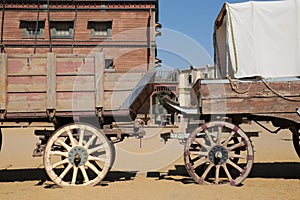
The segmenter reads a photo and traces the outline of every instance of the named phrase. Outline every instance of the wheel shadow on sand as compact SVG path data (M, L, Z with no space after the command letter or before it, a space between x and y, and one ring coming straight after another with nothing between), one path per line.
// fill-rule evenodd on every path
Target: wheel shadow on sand
M296 179L300 180L300 162L275 162L273 163L254 163L252 170L248 178L266 178L289 179ZM37 181L36 186L43 186L50 189L57 188L55 184L44 183L49 179L46 174L43 168L36 168L34 169L6 169L0 170L0 182L16 182L33 181ZM175 165L175 169L169 170L166 172L147 172L147 178L155 178L158 180L168 180L178 182L185 184L195 184L195 183L186 170L184 165ZM109 186L112 182L132 181L136 178L137 172L133 172L111 171L105 178L98 186L102 187Z
M54 184L49 184L44 183L49 180L50 180L47 175L44 169L42 168L35 168L33 169L6 169L0 170L0 183L3 182L17 182L32 181L36 181L38 182L34 185L37 186L43 186L46 188L54 188L58 187ZM96 186L107 186L111 183L115 182L128 181L134 180L136 176L137 172L126 172L116 171L112 171L107 174L107 176Z
M275 162L273 163L254 163L253 166L252 170L250 174L247 178L265 178L288 179L299 179L300 181L300 162ZM184 184L196 184L190 176L187 171L184 165L175 165L175 169L174 170L170 170L167 172L148 172L147 175L148 178L155 178L158 180L168 180L178 182L180 182Z

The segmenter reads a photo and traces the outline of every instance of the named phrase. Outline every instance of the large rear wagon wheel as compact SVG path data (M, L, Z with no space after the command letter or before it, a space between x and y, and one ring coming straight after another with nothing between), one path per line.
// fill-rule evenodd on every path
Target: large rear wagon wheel
M113 144L109 141L102 131L90 125L86 124L77 123L75 124L70 124L63 127L54 132L47 142L44 153L44 163L45 171L53 182L58 185L63 187L66 186L75 186L96 185L104 178L112 166L115 157Z
M186 169L192 178L199 184L222 184L239 185L249 174L252 168L253 162L253 147L248 137L241 129L234 125L226 122L218 121L216 122L210 122L198 128L191 134L186 143L184 156Z

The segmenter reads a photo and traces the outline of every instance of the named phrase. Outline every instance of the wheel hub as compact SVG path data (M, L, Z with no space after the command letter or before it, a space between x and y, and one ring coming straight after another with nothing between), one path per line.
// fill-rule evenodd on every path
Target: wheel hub
M83 165L87 162L88 158L88 153L85 148L79 146L75 146L77 147L74 147L70 150L68 154L68 158L71 164L72 164L78 167L78 166L82 166Z
M208 155L210 161L216 165L221 165L225 163L227 161L228 157L228 152L225 147L219 146L214 146L210 151Z

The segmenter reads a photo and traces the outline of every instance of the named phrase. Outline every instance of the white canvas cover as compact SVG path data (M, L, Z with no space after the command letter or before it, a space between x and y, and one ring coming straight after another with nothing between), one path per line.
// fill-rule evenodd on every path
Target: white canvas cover
M286 0L284 1L265 1L256 2L250 1L242 3L231 4L225 3L225 4L215 23L215 33L214 37L215 41L215 61L223 78L228 74L232 77L241 78L259 76L270 78L279 77L287 77L300 76L300 0ZM228 45L228 61L229 69L226 71L226 40Z

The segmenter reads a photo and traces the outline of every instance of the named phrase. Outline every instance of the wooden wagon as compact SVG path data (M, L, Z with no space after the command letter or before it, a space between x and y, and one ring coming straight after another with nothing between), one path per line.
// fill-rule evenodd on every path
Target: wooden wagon
M166 108L173 112L180 112L191 122L187 129L186 133L170 133L162 134L163 139L183 139L185 143L184 159L187 170L193 179L198 183L219 184L227 183L231 185L239 185L249 174L253 165L254 157L252 143L249 137L257 137L259 132L246 132L239 125L253 121L271 133L277 133L283 129L287 129L291 131L293 136L293 145L300 158L300 114L299 110L300 106L300 78L273 79L267 80L258 77L257 79L241 80L223 79L199 80L193 85L193 90L196 94L194 100L195 107L184 108L179 106L167 98L165 99L164 104ZM268 128L262 122L271 122L276 129L273 131ZM191 124L197 120L198 123Z
M95 185L105 177L114 162L115 154L113 143L130 136L142 137L144 133L143 128L143 121L134 120L140 107L144 104L152 90L151 81L155 73L144 71L117 71L104 69L105 63L104 53L92 53L88 55L64 54L50 53L46 54L26 55L9 54L1 53L0 58L0 136L1 128L30 126L34 122L40 122L39 128L35 130L35 135L39 136L41 141L34 151L34 156L43 156L45 169L51 180L59 186L80 185ZM126 130L121 127L125 122Z
M300 126L300 61L299 57L300 47L298 42L300 37L298 19L300 8L295 1L254 2L252 1L234 4L225 3L215 22L214 37L215 61L215 77L209 80L199 79L193 86L194 97L192 103L195 107L185 108L181 107L166 99L165 106L171 110L183 113L193 122L195 118L199 123L195 123L196 129L186 131L189 133L161 135L165 138L186 138L184 157L187 170L196 182L217 184L226 183L233 185L238 185L250 174L254 158L252 144L250 138L258 133L243 131L240 125L248 121L254 121L268 131L275 133L282 129L289 129L293 135L293 143L296 151L300 158L299 132ZM262 121L270 121L277 130L272 131L263 125ZM289 20L289 28L284 28L287 22Z

